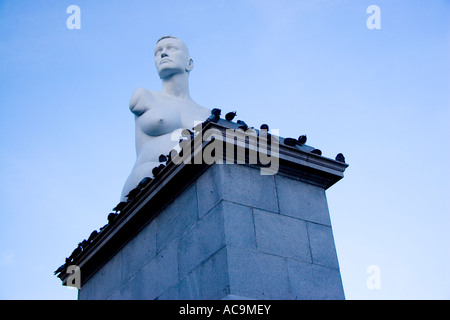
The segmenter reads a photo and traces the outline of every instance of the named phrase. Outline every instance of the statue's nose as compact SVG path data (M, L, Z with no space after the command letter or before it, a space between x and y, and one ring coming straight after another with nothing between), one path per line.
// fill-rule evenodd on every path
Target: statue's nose
M161 58L168 57L168 54L164 52L162 53L161 54Z

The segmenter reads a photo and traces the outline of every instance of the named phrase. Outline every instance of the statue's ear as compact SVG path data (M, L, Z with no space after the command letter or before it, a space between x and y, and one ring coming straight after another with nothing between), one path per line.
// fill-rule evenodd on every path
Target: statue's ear
M194 61L191 59L189 59L188 64L186 68L186 72L188 72L192 71L192 70L194 66Z

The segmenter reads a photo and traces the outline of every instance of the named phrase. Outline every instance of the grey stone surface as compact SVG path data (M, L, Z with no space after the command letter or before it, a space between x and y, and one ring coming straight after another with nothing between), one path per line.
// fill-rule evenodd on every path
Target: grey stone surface
M113 257L93 276L90 279L79 291L79 300L93 300L104 299L111 295L112 293L120 287L121 281L121 270L122 258L121 251Z
M280 209L281 214L319 223L330 226L331 224L326 197L324 189L316 186L292 179L283 176L277 175L275 179Z
M261 175L259 170L257 169L242 165L217 165L220 171L219 180L221 187L221 199L239 204L271 211L278 212L278 206L274 180L274 176L265 176Z
M221 300L255 300L257 299L253 299L248 297L240 296L231 294L229 295L228 295Z
M216 165L211 167L198 178L196 182L198 205L198 209L199 217L201 217L205 214L217 204L221 199L221 192L220 173L220 166Z
M230 294L257 299L291 299L290 288L286 263L286 259L281 257L259 252L256 252L246 249L227 246L228 258L228 264L230 283Z
M256 248L256 240L255 235L253 213L251 207L240 205L222 200L221 205L224 217L224 223L226 238L226 244L234 246L247 248L255 250Z
M127 279L139 269L143 265L153 258L156 254L156 220L154 220L146 226L121 250L122 258L122 279Z
M178 283L177 241L173 241L167 248L163 250L137 272L134 275L134 276L124 283L120 291L120 297L118 297L116 292L116 299L155 299L164 292L164 291Z
M313 263L337 269L339 268L337 256L331 227L313 223L307 223L307 227L308 231L311 250L312 258Z
M213 300L221 299L229 293L229 282L228 277L226 248L224 247L209 258L184 277L174 286L170 288L160 295L157 299L162 300L177 300L179 299L194 300L202 299Z
M258 250L264 252L285 257L311 262L311 256L309 246L308 236L305 221L285 216L275 213L254 209L254 216L256 236Z
M203 299L202 287L201 276L201 272L200 268L196 268L190 273L184 277L173 287L172 287L167 290L156 299L160 300L199 300Z
M189 187L177 198L156 218L157 222L157 231L156 235L157 243L157 252L164 248L168 243L176 239L186 229L198 220L198 212L196 190L195 183Z
M339 300L345 298L339 270L329 268L309 263L289 259L287 263L289 272L289 276L292 293L292 299L299 300L322 300L326 299Z
M188 229L186 231L179 239L179 268L180 276L183 276L193 270L198 265L207 259L225 245L225 238L223 222L223 214L218 205L217 207L204 216L195 224Z
M202 266L202 279L203 299L222 299L230 293L227 253L226 247L224 247L207 260Z
M186 189L132 239L81 288L79 299L311 299L343 299L344 295L324 190L297 180L279 176L261 176L257 168L234 165L214 165Z

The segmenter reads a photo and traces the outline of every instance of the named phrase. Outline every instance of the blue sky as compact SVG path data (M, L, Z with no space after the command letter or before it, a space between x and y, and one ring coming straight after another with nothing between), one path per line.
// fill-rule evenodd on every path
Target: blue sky
M239 118L254 126L267 123L285 138L308 134L308 144L321 149L324 156L332 158L342 151L350 165L343 179L327 191L328 201L345 293L348 299L450 299L450 208L449 204L450 170L449 134L450 106L450 0L388 0L254 0L130 1L0 0L0 299L76 299L76 291L62 286L53 273L80 241L105 224L108 213L118 202L122 186L135 160L133 115L128 110L129 97L138 86L159 91L161 84L154 67L152 54L155 41L162 35L176 35L187 43L195 65L190 77L191 95L196 102L209 108L218 107L225 111L237 110ZM81 8L81 30L68 30L66 8L73 3ZM381 10L381 30L369 30L366 25L368 5L378 5ZM367 268L372 265L379 266L381 288L371 290L366 287Z

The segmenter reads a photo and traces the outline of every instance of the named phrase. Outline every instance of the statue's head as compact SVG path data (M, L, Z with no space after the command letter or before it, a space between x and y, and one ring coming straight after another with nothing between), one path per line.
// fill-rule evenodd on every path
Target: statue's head
M173 36L162 36L157 42L155 47L154 56L156 68L158 73L161 78L167 78L178 73L189 73L193 68L194 64L192 59L190 57L187 47L183 41Z

